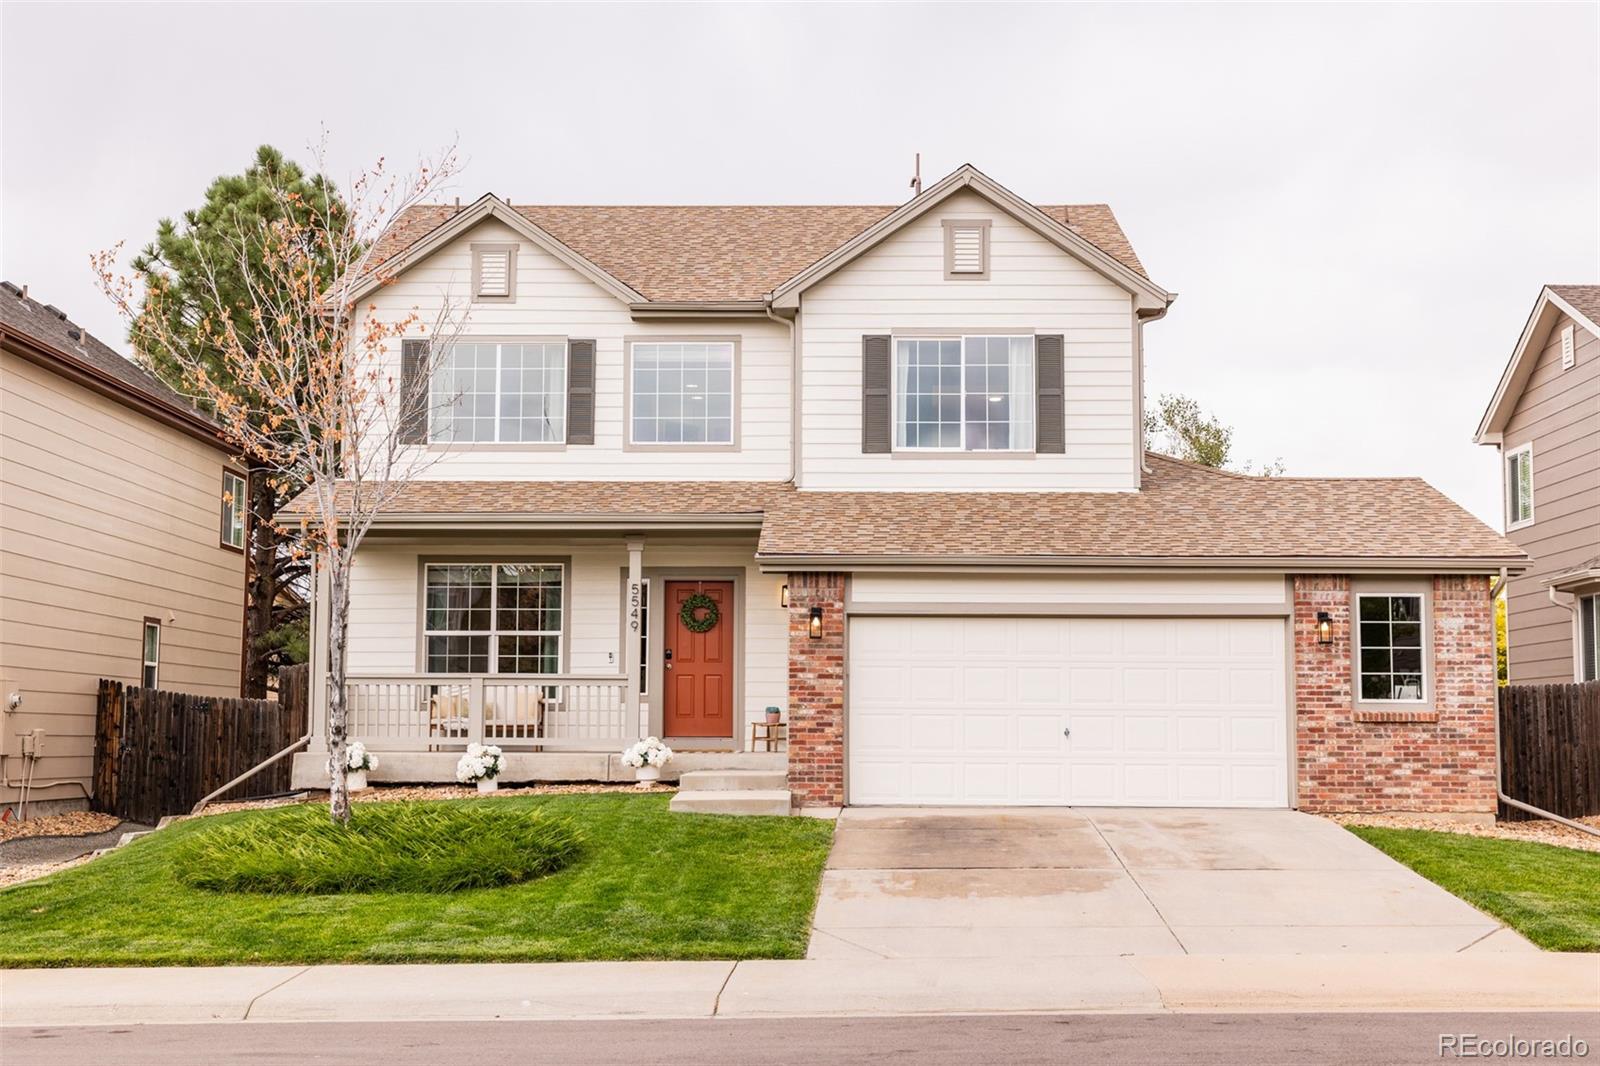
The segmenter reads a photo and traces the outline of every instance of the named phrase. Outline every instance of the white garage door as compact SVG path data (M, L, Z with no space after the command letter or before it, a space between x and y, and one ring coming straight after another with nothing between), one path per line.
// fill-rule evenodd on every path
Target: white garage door
M1285 624L1281 619L1137 618L855 617L850 622L848 751L850 803L863 804L982 805L1287 806Z

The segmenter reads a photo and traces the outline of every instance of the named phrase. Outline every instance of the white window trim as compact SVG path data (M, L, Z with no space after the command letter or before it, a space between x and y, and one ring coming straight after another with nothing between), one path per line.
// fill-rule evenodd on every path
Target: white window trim
M1419 710L1432 709L1433 631L1432 633L1431 598L1427 592L1417 588L1380 587L1362 588L1354 593L1351 618L1352 632L1354 702L1359 706L1386 706ZM1393 598L1397 597L1417 598L1420 602L1421 630L1420 642L1421 662L1421 693L1418 699L1364 699L1361 692L1361 654L1364 649L1360 636L1361 616L1361 600L1367 598Z
M742 337L735 335L643 335L624 337L625 350L623 392L624 402L624 451L653 452L737 452L741 450L741 395ZM633 409L635 404L634 389L634 350L637 345L658 345L662 344L714 344L731 346L731 420L729 441L684 442L641 442L634 439Z
M1600 680L1600 591L1576 596L1574 616L1576 653L1574 657L1574 680L1579 683L1587 681ZM1586 678L1584 661L1586 650L1594 659L1598 673L1595 678ZM1584 616L1586 608L1590 615L1590 635L1594 646L1591 650L1584 647Z
M449 351L429 369L427 444L430 449L454 451L487 450L510 451L534 450L554 451L566 449L570 426L568 416L570 404L571 372L571 351L570 338L563 336L477 336L468 334L456 337L452 344L494 345L496 350L495 363L495 409L494 422L495 438L491 441L460 441L448 440L436 435L436 420L441 410L453 403L454 397L444 398L434 395L431 375L445 365L449 357ZM504 346L512 344L560 344L563 348L563 385L558 406L561 414L563 432L560 438L544 441L501 441L500 390Z
M247 508L248 504L248 482L243 476L230 469L224 468L222 479L222 498L220 502L222 510L218 522L231 520L221 531L221 545L232 550L244 551L248 538ZM238 538L238 544L232 540L236 531Z
M140 685L144 688L155 689L159 687L159 677L162 637L162 626L159 620L147 618L143 622L140 633L141 659ZM155 636L155 655L152 660L147 653L150 633L153 629ZM144 682L147 672L150 679L149 683Z
M649 683L650 645L651 578L645 577L640 580L641 587L640 610L640 648L641 654L639 694L642 698L650 695Z
M1506 520L1505 528L1508 532L1532 524L1535 520L1535 498L1533 476L1533 445L1531 441L1516 447L1505 451L1502 466L1504 509ZM1511 463L1519 457L1523 457L1528 469L1527 517L1519 520L1512 512L1512 488Z
M1031 331L1023 333L998 330L994 332L967 332L890 334L890 373L891 453L901 455L963 456L998 456L1002 457L1033 456L1037 454L1038 430L1037 393L1038 370L1037 337ZM966 416L966 382L965 343L968 338L990 339L998 337L1013 339L1027 336L1034 344L1034 387L1027 399L1032 407L1032 420L1035 442L1032 448L970 449L965 446L967 421ZM898 345L901 340L916 341L957 341L961 349L961 371L960 438L964 443L954 447L904 446L898 444L901 413L898 364Z
M500 675L498 668L498 637L503 635L520 636L555 636L556 642L557 675L563 672L566 660L565 631L569 608L570 589L566 564L556 560L512 559L486 557L479 559L436 560L423 563L421 594L421 643L420 654L422 671L428 673L448 673L454 676L472 676L472 672L434 671L428 667L427 638L438 636L461 636L486 637L488 641L486 676L550 676L541 674L522 674ZM500 630L496 620L499 568L503 565L554 568L560 573L561 603L561 626L555 631ZM489 566L491 575L490 592L490 628L486 630L436 630L427 628L427 610L428 572L434 568L452 566Z

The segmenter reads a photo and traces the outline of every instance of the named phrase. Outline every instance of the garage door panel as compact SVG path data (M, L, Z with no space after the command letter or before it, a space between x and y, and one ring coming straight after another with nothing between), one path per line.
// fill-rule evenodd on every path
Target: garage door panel
M1287 802L1286 699L1283 622L1275 619L1150 618L972 618L856 618L851 620L849 756L851 802L862 803L1284 806Z

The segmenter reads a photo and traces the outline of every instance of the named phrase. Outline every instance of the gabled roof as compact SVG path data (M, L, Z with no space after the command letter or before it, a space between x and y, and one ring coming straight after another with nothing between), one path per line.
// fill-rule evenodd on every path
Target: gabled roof
M1062 249L1082 259L1140 298L1140 308L1162 310L1176 297L1148 279L1141 267L1128 264L1046 211L1023 200L967 163L774 289L770 298L774 307L797 306L799 293L866 252L955 194L967 189L981 196Z
M10 282L0 283L0 336L10 351L133 408L213 444L222 445L223 427L193 406L188 399L72 322L63 311L27 296L23 288Z
M1477 429L1474 440L1481 445L1497 443L1536 364L1539 353L1544 349L1551 329L1562 314L1566 314L1596 337L1600 335L1600 285L1546 285L1535 304Z
M489 217L498 218L558 254L626 302L655 304L760 303L770 294L866 232L892 219L907 221L906 208L920 204L918 213L965 185L951 180L971 170L966 168L903 205L513 205L490 195L467 207L426 203L408 208L387 229L373 250L365 282L351 294L358 300L383 276L392 276ZM1110 208L1104 204L1031 206L1004 194L1024 207L1033 225L1049 230L1055 240L1072 240L1079 254L1148 286L1145 270Z
M413 481L401 486L374 528L641 528L669 526L760 529L758 559L769 567L964 565L1091 567L1206 567L1291 570L1329 567L1484 572L1525 566L1526 554L1420 479L1264 478L1225 473L1149 452L1150 471L1139 492L873 492L801 491L781 482ZM311 505L302 496L282 511L287 518L308 513Z

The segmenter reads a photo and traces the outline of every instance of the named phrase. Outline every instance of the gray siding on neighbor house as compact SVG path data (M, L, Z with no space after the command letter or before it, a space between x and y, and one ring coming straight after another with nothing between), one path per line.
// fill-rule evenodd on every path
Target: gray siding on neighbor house
M1504 454L1532 441L1534 522L1508 531L1507 536L1529 553L1533 563L1525 574L1512 579L1508 584L1509 679L1516 684L1562 683L1574 680L1572 612L1551 602L1543 582L1552 574L1573 567L1600 553L1600 339L1563 314L1552 329L1503 433L1501 478L1504 485ZM1575 325L1576 365L1563 371L1561 363L1561 332L1569 324Z

